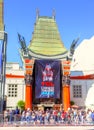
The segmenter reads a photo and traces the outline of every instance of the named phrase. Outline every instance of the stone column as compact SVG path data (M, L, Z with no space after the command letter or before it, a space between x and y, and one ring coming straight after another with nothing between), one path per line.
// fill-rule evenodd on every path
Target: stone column
M62 61L62 75L63 73L62 80L62 102L64 110L67 111L68 109L69 107L70 109L70 61Z
M25 91L25 108L27 109L28 108L32 109L32 89L33 85L32 87L33 77L32 76L34 64L34 59L25 59L25 72L26 70L25 75L25 82L26 86Z

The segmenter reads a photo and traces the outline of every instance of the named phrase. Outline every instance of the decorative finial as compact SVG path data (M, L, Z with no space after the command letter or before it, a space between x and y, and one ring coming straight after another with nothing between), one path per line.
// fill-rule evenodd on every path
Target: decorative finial
M52 17L55 21L55 16L56 14L54 9L53 8Z
M39 9L37 7L36 14L36 19L40 18L39 17Z

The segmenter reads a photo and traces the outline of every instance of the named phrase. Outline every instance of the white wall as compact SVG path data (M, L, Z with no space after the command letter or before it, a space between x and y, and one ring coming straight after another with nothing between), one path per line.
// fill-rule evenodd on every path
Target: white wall
M86 104L86 98L88 100L88 104L89 102L88 98L91 98L89 96L91 95L89 94L88 96L88 91L89 93L90 89L94 83L94 80L71 80L70 89L70 96L71 100L75 102L75 104L79 105L80 106L85 106ZM74 98L73 95L73 91L72 86L74 85L81 85L82 87L82 98ZM92 99L93 101L93 96Z
M5 94L7 97L7 106L8 108L12 107L15 108L17 104L18 101L21 100L25 100L25 85L24 78L6 78L5 89ZM6 68L6 74L9 74L18 76L21 75L19 76L24 76L24 70L20 69L19 64L15 63L17 64L13 63L14 64L10 63L10 65L8 62L8 68ZM18 88L18 90L17 97L8 97L8 85L11 84L17 84Z

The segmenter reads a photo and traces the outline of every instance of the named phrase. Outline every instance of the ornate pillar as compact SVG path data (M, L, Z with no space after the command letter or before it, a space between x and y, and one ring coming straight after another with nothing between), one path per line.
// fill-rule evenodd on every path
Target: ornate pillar
M64 110L67 111L68 108L70 108L70 61L62 61L62 75L63 73L62 80L62 102Z
M34 59L25 59L25 71L26 69L25 76L25 82L26 86L25 91L25 106L26 110L27 108L31 108L32 110L32 89L33 85L32 87L33 77L32 76L34 64Z

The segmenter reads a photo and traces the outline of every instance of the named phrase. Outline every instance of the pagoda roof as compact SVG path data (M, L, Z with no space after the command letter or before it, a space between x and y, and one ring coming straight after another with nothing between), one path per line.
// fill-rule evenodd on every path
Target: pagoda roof
M68 52L64 46L63 42L61 40L57 25L55 19L51 17L47 17L43 16L45 17L38 17L35 24L34 28L33 37L32 35L32 40L30 42L30 46L29 44L28 49L32 55L32 53L38 55L39 55L52 57L65 54Z

